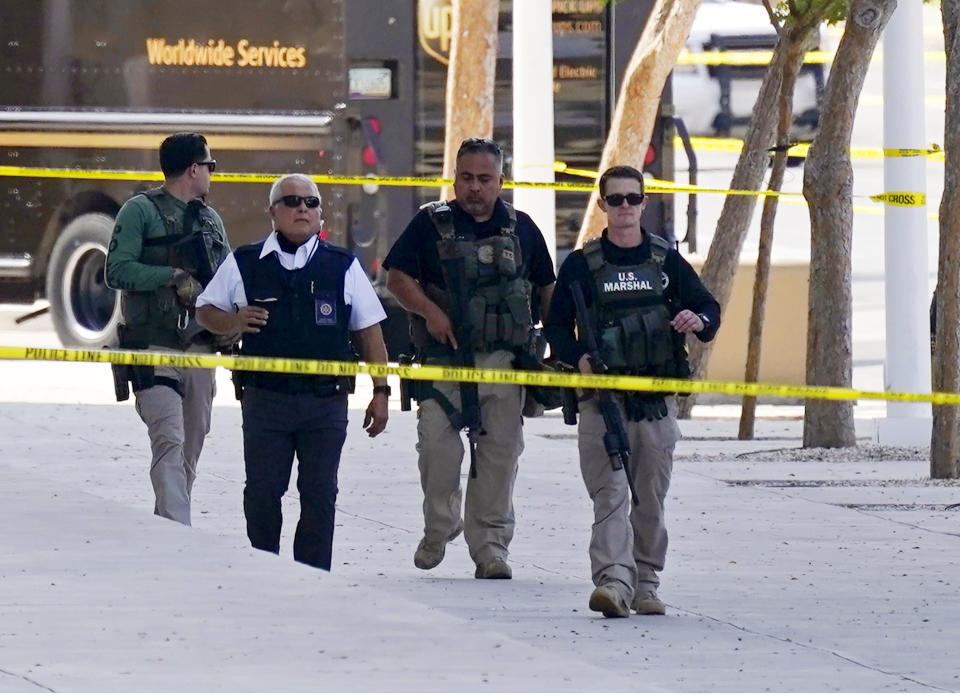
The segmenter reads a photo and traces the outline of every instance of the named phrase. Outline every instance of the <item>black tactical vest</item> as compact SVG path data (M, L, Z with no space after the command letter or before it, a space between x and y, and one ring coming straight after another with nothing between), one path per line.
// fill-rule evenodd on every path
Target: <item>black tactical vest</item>
M166 231L163 237L144 239L140 262L147 264L185 269L205 287L229 252L220 224L210 208L198 199L189 202L184 213L174 197L162 188L158 187L138 194L147 198L154 205ZM198 339L199 330L194 319L195 310L181 305L173 287L164 286L153 291L123 291L121 298L122 315L124 319L123 344L130 347L143 347L155 345L181 349Z
M620 372L665 377L678 377L680 372L676 355L675 333L670 325L672 316L664 291L664 261L669 248L667 241L655 235L649 235L651 255L648 260L635 265L617 266L605 260L600 239L591 240L583 248L588 267L595 281L596 315L599 326L598 341L603 360L610 369Z
M515 231L517 219L515 209L503 201L510 221L498 234L478 240L472 234L457 234L451 210L445 202L434 202L425 205L440 236L437 247L447 289L425 283L424 292L451 318L459 316L453 303L458 302L457 291L466 295L466 315L458 324L469 323L473 330L471 344L474 351L487 352L499 349L514 350L526 344L532 327L531 284L521 277L522 265L521 245ZM422 317L411 313L411 339L419 349L438 350L442 348L426 330L426 322Z
M262 307L270 312L267 324L257 333L243 334L241 349L243 355L342 361L354 361L355 357L350 347L348 326L351 309L344 301L344 280L353 258L349 252L321 241L305 267L294 270L284 269L276 253L260 258L263 242L243 246L234 252L249 305ZM331 394L338 392L346 393L346 381L334 376L300 376L277 373L245 372L237 374L243 387L251 385L280 392Z

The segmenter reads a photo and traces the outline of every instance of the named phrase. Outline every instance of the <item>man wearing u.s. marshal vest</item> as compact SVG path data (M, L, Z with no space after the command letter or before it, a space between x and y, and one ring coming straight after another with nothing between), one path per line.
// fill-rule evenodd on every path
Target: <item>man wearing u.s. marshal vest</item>
M600 204L608 219L603 235L568 256L561 267L545 330L554 356L584 373L596 372L578 323L577 292L582 294L581 316L596 339L601 367L610 373L667 377L689 377L684 336L692 332L702 341L712 340L720 323L720 307L689 264L666 241L641 229L640 218L645 202L642 173L632 167L618 166L609 169L599 178ZM674 395L617 391L610 407L618 412L630 448L626 464L614 470L604 440L608 431L597 392L586 392L579 401L578 443L581 472L595 511L589 552L595 588L590 597L589 608L608 617L628 617L631 609L638 614L664 614L665 606L656 594L667 551L667 533L664 521L664 499L670 482L674 445L680 436ZM631 476L638 500L632 504L627 477Z
M138 194L127 201L118 211L106 261L107 285L120 291L123 322L118 329L120 348L166 351L210 352L230 343L229 338L213 336L195 323L195 298L230 251L219 214L204 203L216 164L204 136L197 133L175 133L161 143L158 158L165 178L164 185ZM155 514L191 525L191 496L201 450L210 426L212 402L215 390L214 369L165 366L114 366L119 401L127 398L132 383L137 412L148 428L152 454L150 476L155 494Z
M555 278L552 261L541 232L529 217L501 200L503 154L498 144L491 140L471 137L462 143L457 155L454 187L456 201L428 203L412 220L392 248L383 265L388 271L388 288L410 315L411 338L421 363L495 369L512 367L519 351L527 348L538 307L546 313ZM414 554L414 564L421 569L433 569L444 559L446 543L463 533L479 579L510 579L513 572L506 559L514 530L513 490L519 456L523 448L521 417L523 391L520 386L416 381L414 398L419 402L417 451L423 494L424 534ZM465 450L458 432L466 428L470 451L470 471L464 503L459 478Z
M379 322L386 318L380 301L357 259L346 250L328 244L321 239L321 198L315 182L303 174L288 174L274 181L268 200L274 231L262 242L243 246L230 255L197 301L199 322L215 332L242 334L241 351L243 355L342 361L354 361L352 342L365 362L386 363L387 354ZM353 382L336 376L237 371L234 376L240 390L246 480L242 498L248 537L253 547L278 554L282 525L281 500L289 485L294 456L299 460L297 481L301 512L293 543L294 560L330 571L339 462L347 431L347 396ZM366 410L363 426L371 437L383 432L387 422L389 389L385 378L373 378L373 397Z

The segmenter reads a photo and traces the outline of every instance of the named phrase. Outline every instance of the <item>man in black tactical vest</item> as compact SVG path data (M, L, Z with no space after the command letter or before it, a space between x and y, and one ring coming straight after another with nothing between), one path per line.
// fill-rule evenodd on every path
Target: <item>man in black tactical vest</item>
M123 322L119 329L120 348L196 352L210 352L229 341L201 329L194 320L196 297L230 251L220 216L204 202L216 164L203 135L195 133L177 133L166 138L159 147L159 160L165 179L163 186L134 195L118 211L106 261L107 285L120 291ZM190 498L197 471L197 463L209 426L215 386L213 369L161 367L116 367L118 399L125 399L128 380L134 390L137 412L148 428L152 454L150 474L156 498L154 513L190 526Z
M395 243L383 265L388 271L387 287L410 314L411 337L421 363L497 369L513 367L517 351L526 349L539 309L547 310L555 279L552 260L541 232L529 217L501 200L503 157L498 143L484 138L469 138L462 143L457 154L453 201L428 204L419 211ZM506 559L514 528L513 490L519 456L523 448L521 424L522 387L515 385L437 382L413 382L418 402L418 454L423 494L424 534L413 557L416 567L430 570L443 560L446 544L463 531L474 564L476 579L510 579L513 573ZM464 451L459 431L467 428L471 463L462 518L460 472Z
M321 200L316 184L304 174L289 174L274 181L268 201L274 229L264 241L240 247L228 257L197 301L199 321L214 332L242 335L241 353L247 355L355 362L351 341L367 363L386 363L387 354L379 324L387 316L359 261L348 251L321 241ZM347 428L347 396L353 381L326 375L300 375L265 372L236 372L235 379L240 384L246 478L243 501L249 539L253 547L278 554L282 524L281 499L288 486L296 453L301 513L294 540L294 560L329 571L331 566L338 468ZM370 436L377 436L387 425L389 388L385 378L373 378L373 394L362 425Z
M616 166L605 171L599 181L600 207L606 214L608 224L601 237L572 252L562 264L545 330L555 357L584 373L605 371L615 374L687 378L689 374L686 358L685 334L693 333L702 341L712 340L720 323L720 307L689 264L663 239L641 229L640 216L646 202L642 174L632 167ZM617 454L607 447L610 436L596 391L588 391L580 396L578 440L581 472L595 511L589 552L595 588L588 607L609 617L628 617L632 608L637 614L664 614L665 606L656 594L668 547L663 508L672 470L673 451L680 434L676 419L675 395L615 392L615 420L625 421L626 445L618 455L626 457L626 465L617 467ZM597 352L589 352L587 336L596 336ZM632 502L626 476L631 476L637 499ZM578 314L577 300L584 306Z

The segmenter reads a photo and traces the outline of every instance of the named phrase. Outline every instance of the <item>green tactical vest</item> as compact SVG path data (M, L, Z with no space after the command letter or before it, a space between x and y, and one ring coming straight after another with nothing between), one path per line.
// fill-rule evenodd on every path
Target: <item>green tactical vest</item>
M452 214L446 202L426 203L432 221L440 236L437 246L441 262L463 259L463 284L467 297L467 305L472 332L473 351L488 352L499 349L515 350L527 343L532 326L531 283L519 276L522 265L521 246L515 231L517 219L515 209L504 201L510 222L496 235L477 240L471 235L457 235ZM424 285L425 294L451 317L454 302L453 289L461 282L457 278L448 278L444 271L446 290L429 283ZM411 338L417 349L437 349L441 347L428 332L424 318L411 313Z
M672 317L664 292L666 276L663 267L670 244L659 236L649 234L651 255L645 262L627 266L617 266L604 260L600 238L594 239L584 245L583 252L595 284L597 303L596 316L599 324L598 341L602 358L611 370L662 377L680 377L681 369L678 364L676 334L670 324Z
M167 266L185 269L205 287L208 283L229 252L222 228L211 209L198 199L188 202L185 213L174 197L159 187L140 193L153 203L166 231L164 237L144 239L140 262L148 265ZM152 291L122 291L121 308L124 321L122 340L123 346L132 348L153 345L182 349L194 341L199 330L194 319L195 310L184 307L180 302L173 287L164 286Z

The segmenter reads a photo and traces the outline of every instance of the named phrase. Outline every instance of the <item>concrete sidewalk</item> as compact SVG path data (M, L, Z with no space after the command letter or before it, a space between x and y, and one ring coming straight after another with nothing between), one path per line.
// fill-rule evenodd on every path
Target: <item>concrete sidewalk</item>
M387 434L371 440L360 430L361 413L353 411L342 467L333 573L327 574L293 563L289 547L298 504L294 491L287 496L281 558L248 549L241 507L243 473L238 408L217 407L195 492L193 529L153 517L145 430L130 406L15 404L0 404L0 691L847 691L960 691L960 509L960 487L929 482L925 454L894 453L912 459L870 462L866 440L857 461L798 460L801 420L772 418L758 422L757 441L737 442L735 420L702 418L684 422L667 509L671 547L661 589L668 615L607 621L585 607L591 589L587 548L592 514L577 467L574 431L555 416L528 421L516 495L517 531L511 550L515 579L509 582L477 581L462 539L450 544L445 561L435 571L421 572L411 564L421 525L413 414L392 411Z

